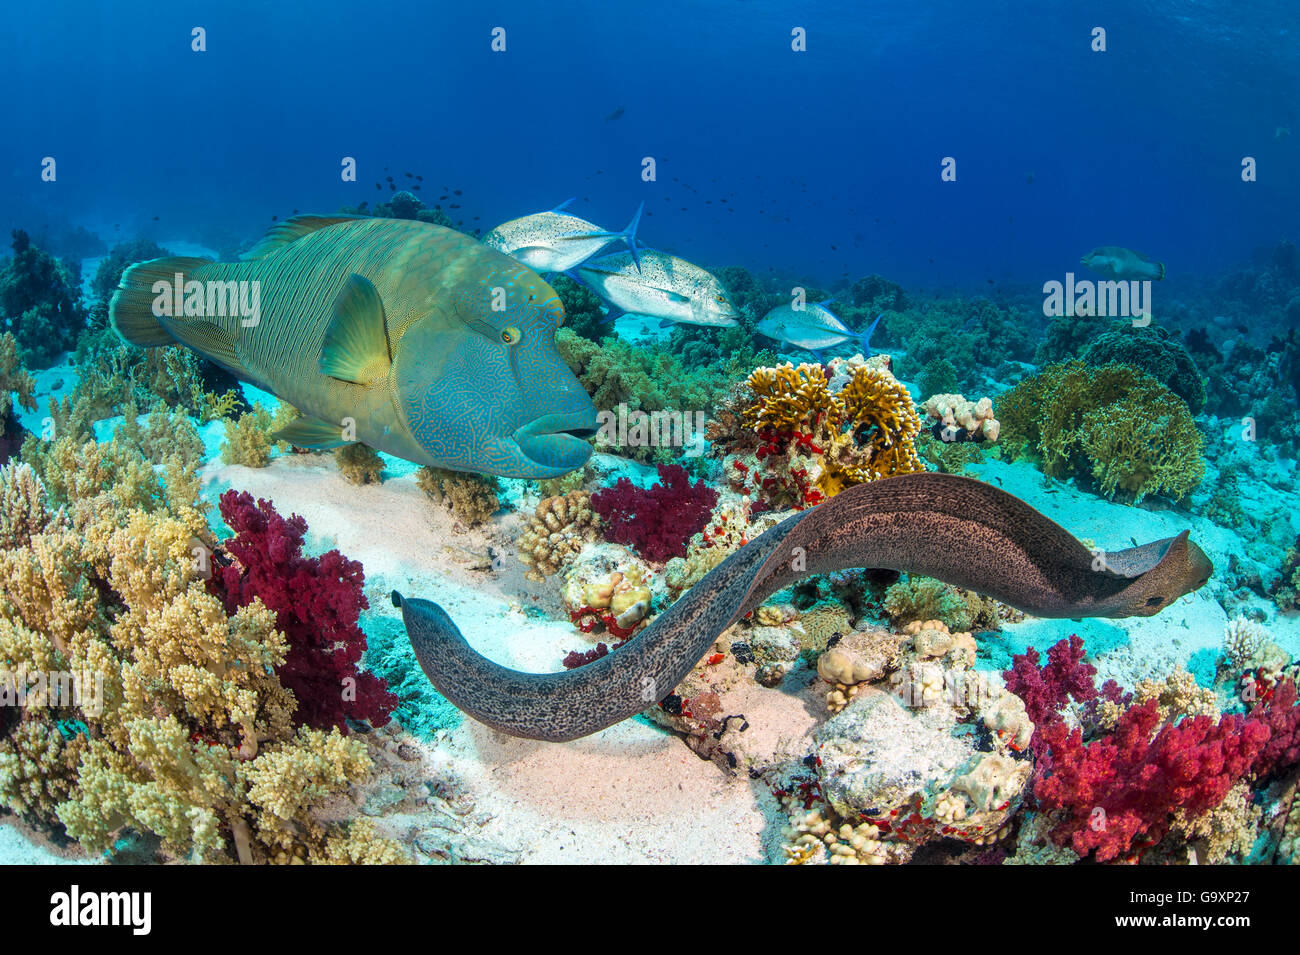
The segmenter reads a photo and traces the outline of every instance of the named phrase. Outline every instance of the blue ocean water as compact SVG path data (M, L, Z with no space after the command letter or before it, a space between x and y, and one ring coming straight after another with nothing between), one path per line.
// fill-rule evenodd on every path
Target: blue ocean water
M578 214L620 228L644 199L646 241L708 265L736 264L831 283L874 271L910 286L945 288L1055 278L1094 245L1121 244L1165 260L1172 278L1211 272L1293 232L1300 210L1297 172L1300 8L1289 2L1100 2L1091 4L828 2L792 5L757 0L639 5L588 2L463 4L398 2L225 3L58 0L10 8L0 48L0 77L8 94L0 150L0 224L36 232L80 223L112 237L256 237L276 214L332 210L378 196L374 182L407 171L425 176L424 199L461 189L457 219L481 228L576 197ZM357 182L339 181L343 156L358 159ZM58 160L58 182L41 181L41 159ZM1242 157L1257 159L1258 181L1242 182ZM657 160L658 181L642 181L642 158ZM940 181L943 157L956 160L956 182ZM206 29L206 52L191 51L193 27ZM793 29L806 30L806 51L791 50ZM1105 52L1091 49L1096 26L1106 30ZM496 27L505 29L506 50L491 49Z

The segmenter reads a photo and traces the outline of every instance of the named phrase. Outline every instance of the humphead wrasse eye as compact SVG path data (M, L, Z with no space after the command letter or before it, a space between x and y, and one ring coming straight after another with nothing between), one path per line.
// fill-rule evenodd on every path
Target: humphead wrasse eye
M500 337L503 342L509 345L513 345L520 341L522 336L520 330L515 327L511 326L502 329Z

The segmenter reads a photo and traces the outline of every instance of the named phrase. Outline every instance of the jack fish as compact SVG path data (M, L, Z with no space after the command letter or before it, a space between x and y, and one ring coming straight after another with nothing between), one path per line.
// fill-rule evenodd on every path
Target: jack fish
M512 220L498 226L482 237L483 244L506 254L539 273L562 272L576 267L598 253L613 241L621 240L626 242L635 262L637 256L636 233L644 206L643 202L628 226L620 232L610 232L591 222L562 212L572 201L572 197L554 209Z
M520 478L553 477L582 466L592 452L586 438L596 431L596 409L555 348L554 335L565 314L553 288L514 260L454 230L415 221L376 218L300 216L278 225L237 264L194 258L165 258L139 264L126 271L110 305L111 324L126 341L145 348L181 343L245 380L276 394L304 415L276 435L299 447L322 449L357 442L422 465ZM239 293L253 287L258 315L241 314Z
M739 314L719 281L712 274L684 260L656 250L646 250L641 254L639 270L629 253L615 253L580 266L575 276L612 306L607 321L623 313L646 315L672 322L722 327L737 326Z
M831 300L814 304L806 302L800 310L789 304L774 307L756 327L758 332L777 341L785 342L815 353L851 341L857 341L865 357L871 357L870 337L884 315L878 316L869 328L861 334L854 332L827 308Z
M1109 246L1099 247L1083 257L1081 263L1090 269L1115 280L1163 280L1166 273L1165 266L1127 248Z

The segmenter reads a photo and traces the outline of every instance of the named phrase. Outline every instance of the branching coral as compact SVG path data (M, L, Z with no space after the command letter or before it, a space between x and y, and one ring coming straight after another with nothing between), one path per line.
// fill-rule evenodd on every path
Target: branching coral
M1250 769L1268 738L1268 730L1256 721L1232 714L1217 721L1204 715L1161 726L1156 700L1128 708L1112 735L1085 745L1080 732L1058 721L1041 728L1047 770L1035 781L1034 795L1047 811L1061 811L1062 819L1052 834L1057 844L1069 844L1081 857L1095 851L1098 862L1129 857L1163 838L1176 811L1191 819L1217 806Z
M1202 440L1185 403L1156 380L1128 366L1115 363L1095 368L1076 361L1051 367L1026 380L999 399L998 407L1005 434L1003 442L1014 451L1027 450L1041 457L1042 471L1054 477L1072 473L1090 476L1108 497L1120 492L1136 500L1155 492L1175 498L1184 497L1198 485L1203 475Z
M274 440L273 434L293 417L294 413L288 405L281 404L274 415L258 402L250 411L235 418L227 418L224 422L225 439L220 451L222 461L227 464L261 468L269 465L274 450L285 451L289 447L286 442Z
M165 852L188 859L262 861L286 852L305 861L380 857L398 850L369 831L321 823L315 807L369 774L365 743L307 728L294 733L291 716L296 700L275 673L288 647L271 610L255 598L229 614L205 584L212 552L205 520L193 499L162 497L148 510L104 507L115 496L112 487L71 494L54 514L28 472L12 467L0 473L2 499L21 502L25 532L7 536L0 550L0 668L11 691L19 689L8 677L22 672L26 705L3 710L19 714L19 723L0 727L0 803L46 825L60 824L89 851L110 850L124 830L156 834Z
M1163 681L1146 681L1138 686L1137 702L1118 713L1113 731L1086 738L1100 721L1085 718L1081 726L1071 726L1060 714L1069 698L1121 709L1128 702L1110 681L1099 695L1093 683L1094 668L1082 662L1083 646L1076 636L1049 649L1049 664L1039 668L1035 651L1014 658L1014 669L1004 674L1008 688L1021 697L1037 727L1032 744L1038 768L1032 788L1041 808L1051 816L1053 841L1104 862L1119 859L1134 861L1174 829L1186 838L1209 840L1207 851L1218 851L1242 841L1229 817L1238 811L1230 806L1211 819L1201 818L1217 809L1234 789L1286 773L1300 761L1300 714L1294 684L1288 680L1264 689L1251 713L1219 716L1214 694L1198 687L1185 671L1176 671Z
M724 474L734 488L776 507L804 507L813 505L853 484L924 470L914 443L922 424L906 388L888 372L888 358L880 356L867 362L859 358L835 366L844 369L843 378L832 382L821 365L785 365L757 369L747 378L748 403L739 410L739 423L746 434L724 435L716 427L709 431L711 441L726 442L731 452L724 462Z
M494 476L473 474L423 466L417 473L417 482L422 490L434 501L450 509L455 516L468 527L481 525L500 509L499 482Z
M610 541L631 546L646 559L657 562L686 555L686 541L704 527L718 498L717 493L701 481L691 485L685 470L680 465L659 465L660 482L647 489L639 488L626 478L620 478L614 486L600 490L591 496L591 508L607 522L606 537Z

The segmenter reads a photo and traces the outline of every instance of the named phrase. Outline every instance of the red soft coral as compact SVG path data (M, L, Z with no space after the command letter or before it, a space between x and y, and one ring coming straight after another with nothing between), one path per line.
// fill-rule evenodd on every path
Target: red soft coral
M1059 720L1041 729L1048 767L1036 780L1033 791L1043 809L1064 814L1051 836L1059 845L1069 843L1081 856L1095 851L1097 861L1127 858L1163 837L1173 812L1180 809L1194 817L1218 805L1230 789L1249 772L1269 739L1269 729L1262 722L1233 714L1216 721L1207 716L1196 716L1162 727L1156 701L1152 700L1125 711L1112 735L1084 745L1079 729L1070 730Z
M1098 699L1099 693L1094 682L1096 668L1084 662L1084 647L1082 639L1075 634L1047 649L1048 663L1039 667L1040 654L1031 646L1025 654L1012 656L1012 670L1003 671L1006 688L1023 700L1027 714L1036 729L1030 745L1036 753L1040 750L1043 729L1059 721L1061 711L1071 698L1080 703ZM1118 697L1119 687L1109 680L1104 689L1107 699Z
M607 522L606 539L630 546L648 560L659 561L686 556L686 544L693 535L704 528L718 499L717 493L702 481L692 485L684 468L679 465L659 465L658 470L661 483L647 489L639 488L626 478L620 478L614 486L597 491L591 498L592 508Z
M1272 689L1266 696L1250 713L1251 718L1267 726L1270 732L1269 739L1256 760L1253 768L1259 779L1266 780L1300 764L1300 707L1297 703L1297 689L1295 683L1288 678Z
M315 558L301 555L307 524L298 514L285 520L267 500L254 500L247 492L227 491L220 497L220 514L236 535L223 544L233 562L218 562L209 585L231 613L258 598L276 615L277 627L285 633L289 645L285 663L276 670L285 686L293 692L299 704L294 717L299 723L322 729L335 726L346 732L346 719L365 720L377 726L386 724L397 701L382 679L357 667L366 648L366 634L358 627L359 613L369 606L363 592L364 575L361 564L333 550Z

